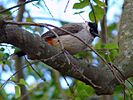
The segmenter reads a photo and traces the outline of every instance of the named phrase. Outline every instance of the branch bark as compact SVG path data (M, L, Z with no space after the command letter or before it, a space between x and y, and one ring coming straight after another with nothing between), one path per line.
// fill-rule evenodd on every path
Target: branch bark
M121 70L125 76L126 78L131 77L133 77L133 51L132 53L133 49L133 25L132 21L133 23L133 0L125 0L125 2L123 6L123 13L121 17L120 26L118 37L119 51L119 56L115 59L115 63Z
M6 25L3 20L0 20L0 43L8 43L13 45L21 49L25 52L26 52L29 58L35 60L39 60L50 66L58 71L62 74L65 75L70 76L83 82L88 85L91 85L95 90L97 94L112 94L116 85L120 84L110 70L106 66L104 67L97 67L97 68L91 65L87 62L86 61L77 59L70 55L67 55L71 63L68 62L66 56L62 53L60 54L58 53L62 52L53 47L49 45L39 36L31 33L15 25ZM133 66L132 68L133 62L132 63L133 58L133 52L132 54L133 48L132 46L133 42L132 40L133 36L132 32L133 30L133 26L131 22L132 22L133 18L132 19L133 9L132 11L133 1L131 0L126 0L127 4L125 6L124 12L122 16L120 28L119 39L120 52L118 57L115 60L114 64L118 66L118 68L123 74L125 76L124 79L125 80L129 77L133 76ZM45 60L49 58L51 58L49 60L45 61ZM59 54L58 56L54 56L58 54ZM92 83L90 81L91 79Z
M67 55L71 63L68 62L66 56L62 53L59 55L55 57L52 57L53 56L58 54L62 51L60 51L53 47L49 45L39 36L31 33L15 25L5 25L1 24L0 33L0 43L8 43L20 48L25 52L26 52L30 59L36 60L34 59L40 60L42 61L53 68L57 70L62 74L65 75L70 76L79 80L80 80L88 85L91 85L95 90L97 94L112 94L115 86L118 83L116 79L113 75L111 71L106 67L105 67L101 69L101 67L96 68L90 65L85 61L77 59L70 55ZM51 60L45 61L42 60L45 59L49 58L51 57L53 58L49 59ZM92 85L89 80L90 80L96 85Z

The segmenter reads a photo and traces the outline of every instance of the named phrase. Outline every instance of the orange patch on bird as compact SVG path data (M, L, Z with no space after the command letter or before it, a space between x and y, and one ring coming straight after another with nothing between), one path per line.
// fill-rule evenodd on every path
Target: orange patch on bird
M54 43L53 38L48 37L44 39L46 40L45 41L49 43L50 45L54 45Z

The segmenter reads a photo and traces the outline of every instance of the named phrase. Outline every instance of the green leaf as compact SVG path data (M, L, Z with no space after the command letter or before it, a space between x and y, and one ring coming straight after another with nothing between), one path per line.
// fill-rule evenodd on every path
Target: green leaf
M109 50L110 54L110 57L113 62L114 58L116 58L118 55L119 53L117 48L117 50L115 49L111 49L113 50Z
M79 99L84 100L88 97L93 95L94 94L94 90L90 87L78 81L78 83L75 90L77 97L78 97L77 100L81 100Z
M26 22L32 22L33 21L31 17L27 17L26 20Z
M16 47L15 48L14 53L15 51L15 53L20 51L22 50Z
M2 46L2 48L0 48L0 51L4 51L5 50Z
M80 3L76 3L73 5L73 9L81 9L89 5L89 1L87 0L82 0L84 1L80 1Z
M95 20L95 16L97 21L102 19L104 15L104 9L97 5L95 6L93 6L93 10L89 13L90 20L94 22ZM93 12L94 9L94 14Z
M75 97L75 100L81 100L80 97Z
M97 5L102 7L106 7L106 4L103 2L99 0L93 0Z
M109 54L106 54L104 55L106 60L109 61L113 61L114 59L118 54L118 45L115 43L110 43L106 44L103 48L105 49L109 49L108 53L109 51Z
M105 48L108 49L118 49L118 45L115 43L109 43L105 45Z
M13 75L13 78L12 76L10 80L14 82L16 81L16 79Z
M4 54L3 58L7 60L9 56L9 54L8 53L4 53Z
M85 11L82 11L78 12L73 13L75 14L80 14L84 12Z
M20 88L17 84L17 86L15 86L15 98L17 98L21 96Z
M113 30L117 30L117 23L113 23L107 27L108 32L107 33L108 37L111 38L113 36L112 33Z
M19 83L17 84L26 85L24 86L29 86L25 80L24 79L20 79Z
M116 86L115 89L115 93L113 94L119 94L122 90L122 86Z

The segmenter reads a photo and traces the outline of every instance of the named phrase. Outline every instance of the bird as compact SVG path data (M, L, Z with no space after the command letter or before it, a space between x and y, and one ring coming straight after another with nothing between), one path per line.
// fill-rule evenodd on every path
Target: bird
M47 43L48 41L48 44L53 46L59 49L59 48L62 49L60 44L61 42L63 46L65 50L66 50L71 54L73 55L86 49L88 47L80 40L82 40L88 44L91 44L93 41L95 37L100 37L98 33L98 28L96 23L89 22L86 22L82 23L72 23L66 24L58 29L57 28L50 30L41 36ZM73 36L68 33L64 31L62 31L65 30L71 32L74 36ZM52 32L54 31L58 36L58 37ZM73 37L75 36L78 37L78 38ZM81 39L78 39L79 37ZM62 30L60 29L64 29Z
M73 55L86 49L87 47L83 42L78 39L79 38L85 42L88 44L91 44L93 41L95 37L100 37L98 33L98 28L96 23L89 22L85 22L83 23L72 23L66 24L61 27L60 28L60 29L59 29L55 28L44 33L44 34L40 37L44 40L50 45L55 47L59 49L63 49L59 46L61 46L59 42L61 42L65 50L66 50L72 55ZM21 57L27 54L21 50L17 52L16 51L13 55L12 53L12 58L14 58L14 55L18 55L16 56ZM68 31L69 32L74 35L74 36L71 35L64 31L62 31L64 30ZM59 38L57 38L57 37L53 32L53 31L57 34ZM78 38L73 37L75 36L78 37ZM62 29L64 29L62 30L61 29Z

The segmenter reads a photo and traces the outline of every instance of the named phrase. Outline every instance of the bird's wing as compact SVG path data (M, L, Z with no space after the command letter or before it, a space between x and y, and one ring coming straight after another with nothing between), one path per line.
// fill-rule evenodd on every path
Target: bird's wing
M76 23L72 23L70 24L66 24L63 26L59 28L61 28L66 30L72 33L76 33L82 30L83 28L83 26ZM55 34L50 31L49 31L45 33L40 37L45 38L53 38L57 36L53 35ZM57 35L60 36L68 34L68 33L65 32L56 28L51 30L55 32L56 32Z

